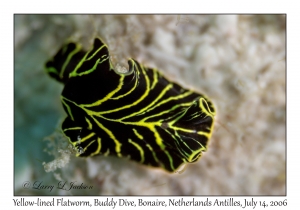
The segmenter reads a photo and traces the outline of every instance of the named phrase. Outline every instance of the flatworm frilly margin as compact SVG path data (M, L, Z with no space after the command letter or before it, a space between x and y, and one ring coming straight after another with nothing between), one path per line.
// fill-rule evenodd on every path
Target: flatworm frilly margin
M145 165L162 168L170 172L175 172L182 164L196 162L207 148L208 142L211 137L214 125L215 107L206 96L184 88L177 84L168 80L156 69L147 68L133 59L128 59L129 71L125 75L115 71L109 56L108 46L99 38L95 38L92 50L87 52L83 50L80 44L70 42L64 45L51 60L46 63L46 70L51 77L64 84L64 88L61 95L61 101L67 116L62 125L62 129L69 141L77 150L77 156L84 157L99 155L125 157Z

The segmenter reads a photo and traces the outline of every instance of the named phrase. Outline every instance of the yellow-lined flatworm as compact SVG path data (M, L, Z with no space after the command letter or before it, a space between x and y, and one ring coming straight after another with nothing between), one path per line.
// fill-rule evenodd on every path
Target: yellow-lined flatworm
M206 149L213 130L215 109L211 101L203 95L186 89L175 83L170 81L155 69L145 67L133 59L128 60L129 72L125 74L118 73L114 70L109 57L108 46L96 37L92 50L85 52L78 43L68 43L60 49L53 59L46 63L46 69L49 75L65 85L61 97L63 107L68 115L62 125L62 130L69 140L78 150L77 156L86 157L97 155L111 155L119 157L126 157L145 165L155 167L160 167L170 172L174 172L183 164L197 161Z

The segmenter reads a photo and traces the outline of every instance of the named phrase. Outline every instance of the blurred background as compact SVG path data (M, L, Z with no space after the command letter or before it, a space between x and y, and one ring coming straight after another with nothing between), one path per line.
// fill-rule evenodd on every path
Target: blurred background
M15 195L286 195L286 189L286 15L281 15L14 15L14 180ZM170 79L184 86L205 94L217 105L217 113L215 129L207 151L198 162L188 165L183 173L168 174L162 170L149 168L134 162L119 158L111 157L76 158L68 148L66 138L60 133L60 124L66 115L59 100L63 85L50 78L44 70L44 63L53 56L67 40L79 42L88 50L91 46L95 36L99 36L108 44L114 64L127 67L127 59L131 57L147 66L157 68ZM68 190L71 182L88 187L82 190L74 189ZM58 185L64 183L66 189L57 189Z

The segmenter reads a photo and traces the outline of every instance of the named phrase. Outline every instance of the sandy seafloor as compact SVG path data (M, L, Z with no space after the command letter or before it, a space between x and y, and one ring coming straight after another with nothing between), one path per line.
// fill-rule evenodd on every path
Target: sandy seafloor
M14 195L286 195L286 15L103 15L15 15L14 20L15 33L14 65ZM211 98L217 107L217 114L215 128L208 150L197 163L187 165L184 173L170 174L158 169L153 169L125 159L110 157L77 158L66 149L66 139L60 134L59 125L66 115L62 107L59 97L63 86L49 77L43 69L44 64L61 46L68 39L78 41L86 48L90 47L95 36L100 36L107 43L116 62L122 65L131 57L148 66L158 68L170 79L204 94ZM59 181L93 186L92 190L62 190L56 188ZM41 186L54 186L54 190L44 189L32 189L34 183ZM23 187L26 181L30 182L29 190ZM46 172L43 163L47 163L46 168L52 172ZM51 134L49 139L43 139Z

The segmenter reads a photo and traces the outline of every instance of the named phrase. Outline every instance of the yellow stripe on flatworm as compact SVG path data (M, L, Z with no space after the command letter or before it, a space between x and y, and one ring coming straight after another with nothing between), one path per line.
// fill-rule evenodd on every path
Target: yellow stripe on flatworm
M59 76L61 77L59 78L63 78L63 75L66 67L69 63L73 56L81 50L81 46L77 44L75 49L70 53L69 54L66 60L63 65Z
M144 161L144 151L141 146L130 139L128 139L129 144L130 143L138 149L140 153L141 159L141 161L139 162L143 163Z
M93 132L83 138L80 138L79 141L81 143L87 140L95 135L95 133Z
M74 130L81 130L83 128L81 127L73 127L69 128L63 129L63 131Z
M91 156L93 156L99 154L101 149L101 138L98 137L97 140L98 146L96 151L92 153L91 152Z
M88 124L88 128L86 129L92 130L92 125L89 119L85 117L85 119Z
M142 140L143 140L143 136L138 133L136 129L133 129L133 131L138 138Z
M116 146L115 145L115 150L119 158L120 157L122 156L120 152L121 152L121 145L122 145L116 138L110 130L105 127L97 120L92 116L91 116L96 123L101 129L105 131L114 142Z

